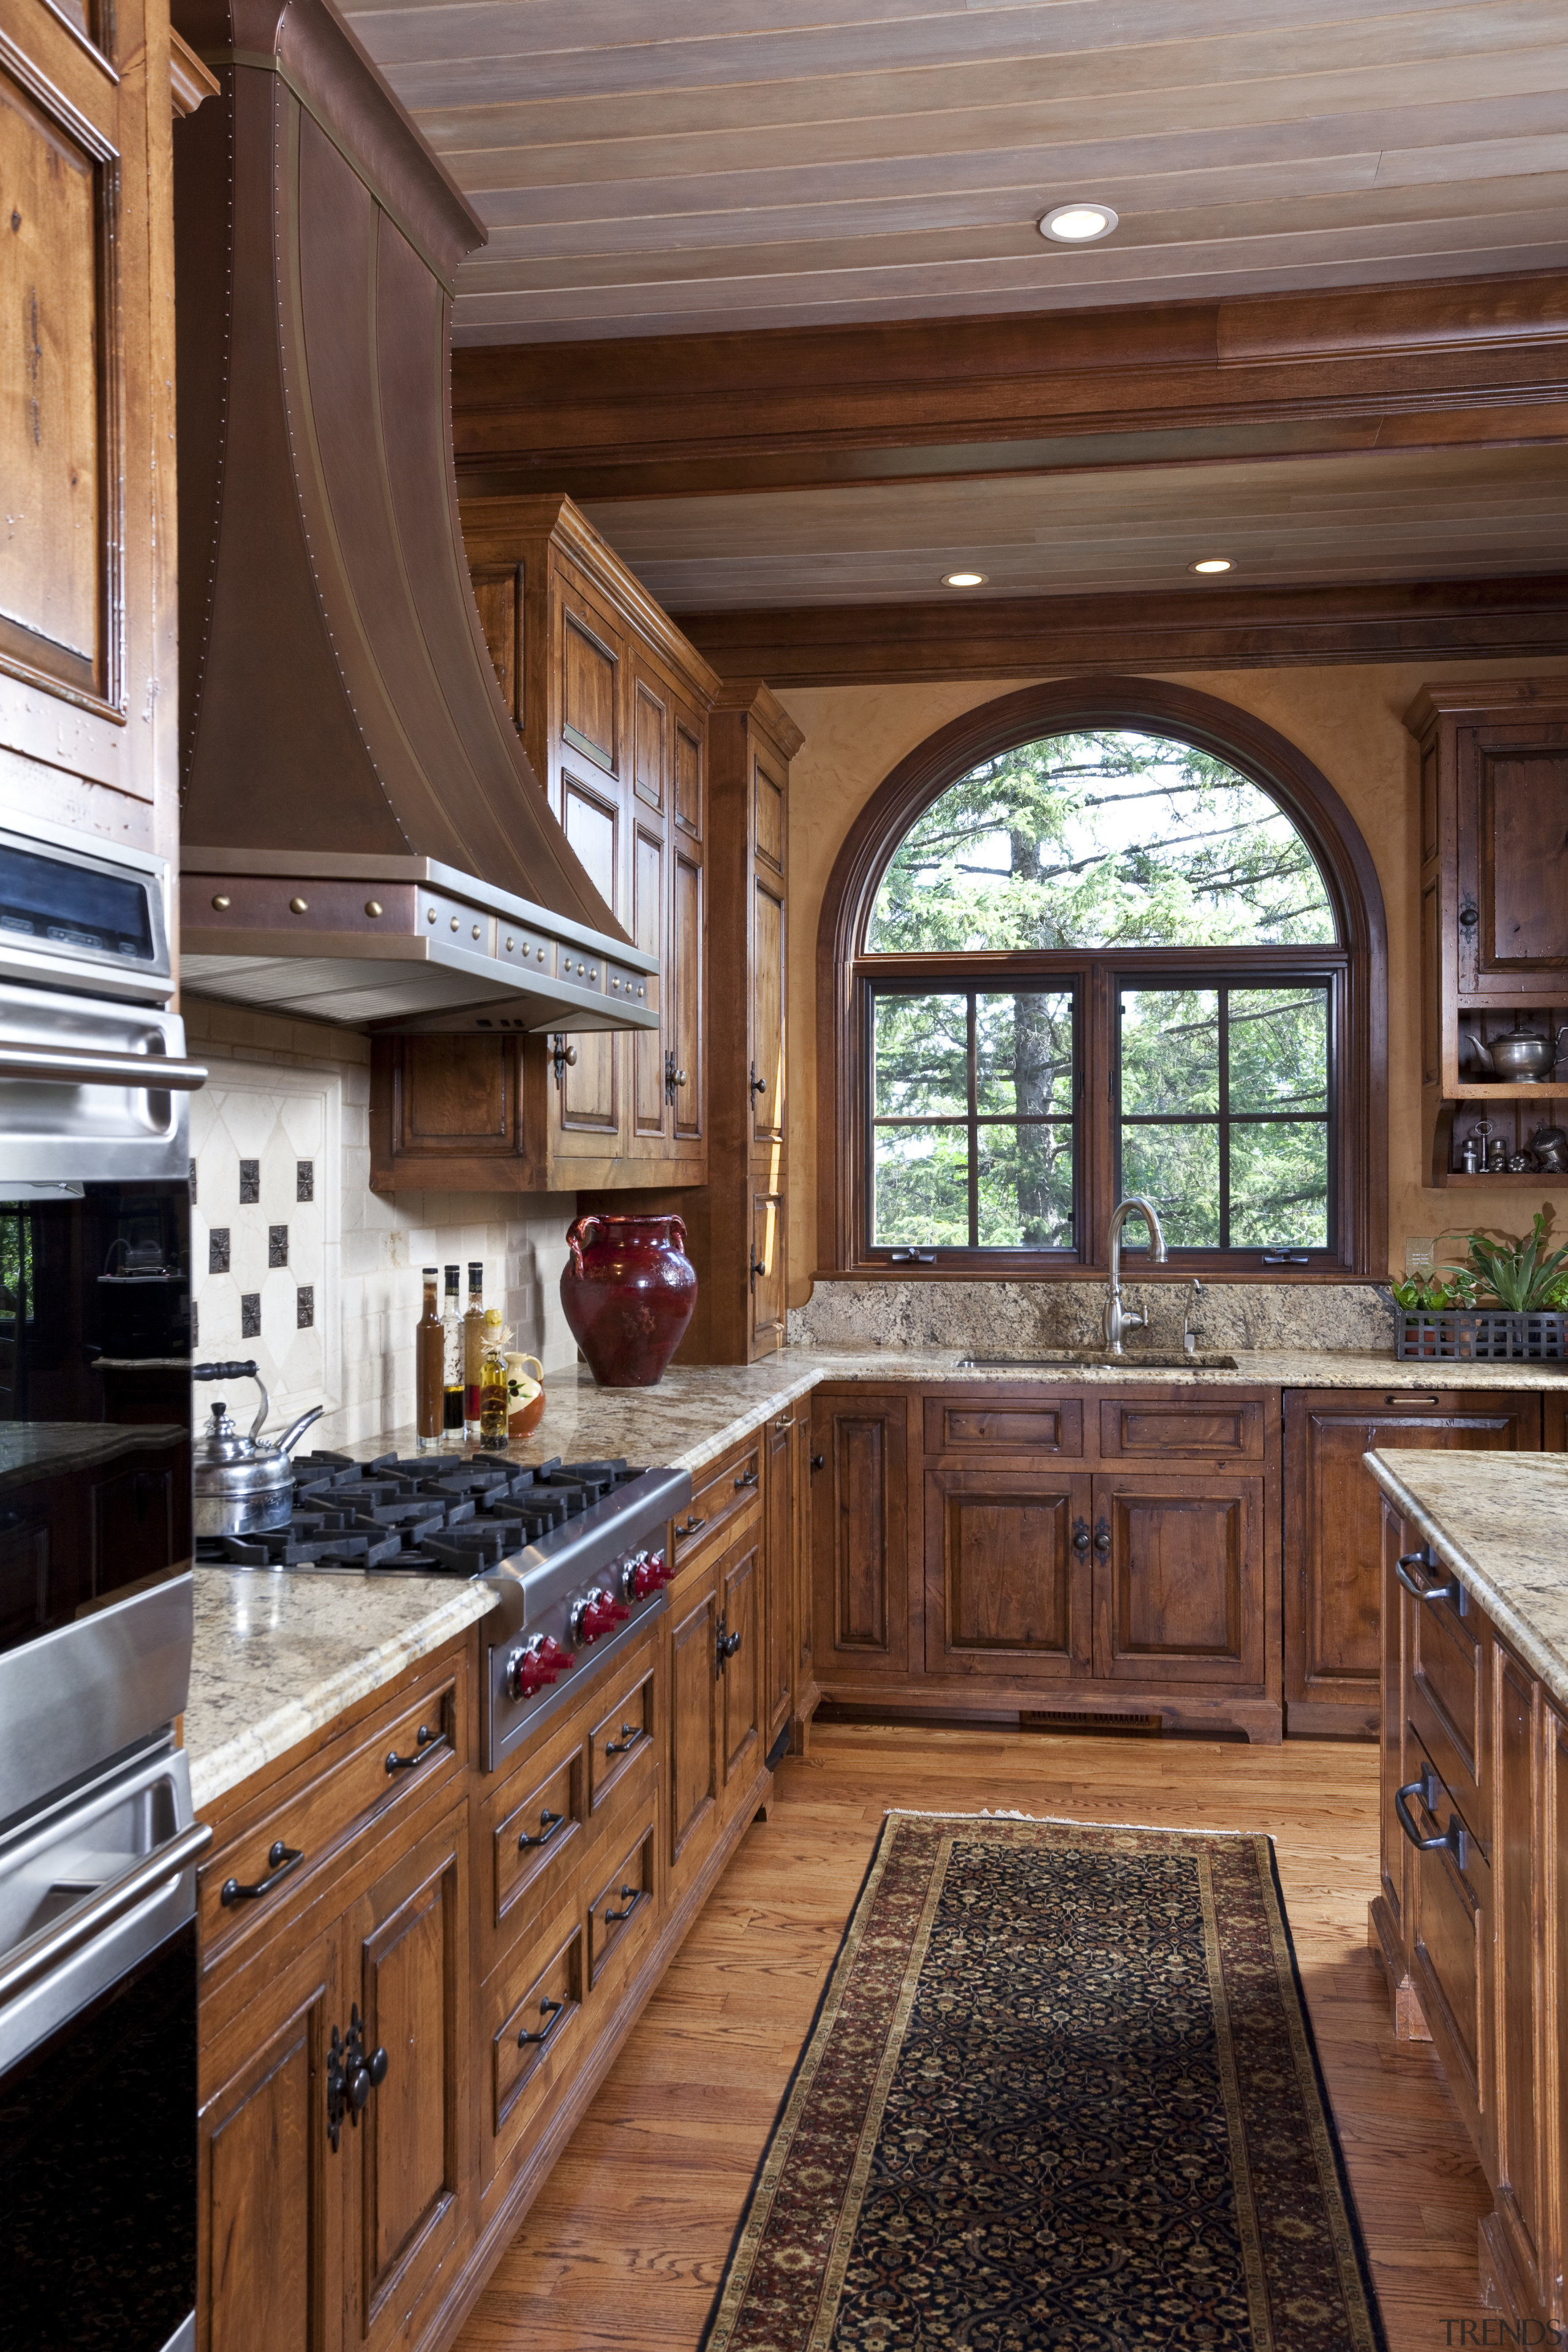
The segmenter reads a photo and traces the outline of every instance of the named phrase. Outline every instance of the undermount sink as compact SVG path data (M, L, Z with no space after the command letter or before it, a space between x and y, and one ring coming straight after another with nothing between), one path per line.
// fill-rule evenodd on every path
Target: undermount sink
M1101 1348L1061 1348L1026 1356L966 1356L960 1359L957 1369L1052 1370L1071 1365L1119 1370L1238 1370L1237 1359L1226 1351L1199 1349L1192 1352L1134 1348L1117 1358Z

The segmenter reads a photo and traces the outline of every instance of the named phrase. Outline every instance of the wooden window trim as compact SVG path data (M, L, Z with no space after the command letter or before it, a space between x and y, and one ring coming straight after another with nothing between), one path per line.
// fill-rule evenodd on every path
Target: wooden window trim
M1317 858L1335 914L1339 945L1222 950L1202 948L965 956L963 966L1005 973L1080 974L1079 1022L1085 1073L1109 1068L1115 974L1135 970L1327 972L1333 976L1335 1100L1338 1152L1335 1247L1305 1267L1263 1266L1260 1253L1181 1252L1164 1269L1137 1267L1140 1278L1184 1281L1205 1271L1230 1281L1386 1279L1387 1265L1387 945L1382 889L1365 841L1334 787L1293 744L1250 713L1194 689L1134 676L1055 680L1000 698L963 715L926 740L886 777L849 829L826 889L817 937L818 1279L1081 1280L1104 1272L1113 1171L1098 1120L1080 1121L1077 1252L939 1253L935 1265L889 1264L889 1251L868 1249L866 1097L868 977L956 971L958 958L866 955L861 947L886 858L931 800L978 762L1035 738L1082 728L1133 727L1177 737L1226 760L1271 794L1297 826Z

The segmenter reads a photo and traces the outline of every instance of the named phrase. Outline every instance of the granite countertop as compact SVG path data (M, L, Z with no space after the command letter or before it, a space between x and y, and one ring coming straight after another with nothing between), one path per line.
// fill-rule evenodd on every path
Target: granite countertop
M1053 1385L1140 1385L1177 1381L1201 1387L1271 1386L1397 1390L1541 1388L1565 1372L1538 1364L1413 1364L1370 1353L1237 1350L1237 1370L1141 1368L1134 1351L1114 1368L1068 1364L1036 1372L1012 1366L960 1372L958 1349L792 1347L752 1367L672 1368L655 1390L600 1390L584 1366L548 1376L546 1414L532 1439L507 1449L515 1461L616 1457L700 1471L761 1423L790 1409L821 1382L1002 1382L1033 1379ZM195 1643L185 1738L198 1807L287 1754L356 1699L385 1685L494 1605L488 1586L437 1578L370 1581L197 1569ZM414 1431L404 1427L353 1444L353 1453L416 1452Z
M176 1445L188 1433L176 1424L57 1422L43 1421L0 1424L0 1487L61 1473L78 1474L130 1453Z
M1373 1475L1383 1490L1468 1591L1559 1706L1568 1707L1568 1454L1403 1451L1365 1456Z

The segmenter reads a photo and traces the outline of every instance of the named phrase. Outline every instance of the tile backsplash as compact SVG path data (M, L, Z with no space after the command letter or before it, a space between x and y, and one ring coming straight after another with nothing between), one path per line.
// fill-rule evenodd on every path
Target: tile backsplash
M484 1263L486 1304L500 1304L517 1347L539 1354L548 1369L574 1364L577 1353L559 1305L558 1286L574 1196L405 1193L385 1198L369 1191L369 1044L363 1035L187 998L184 1006L189 1046L212 1070L208 1085L192 1097L194 1298L198 1360L255 1358L271 1399L274 1431L318 1402L325 1412L306 1444L355 1444L414 1417L414 1328L420 1311L422 1265L455 1264ZM243 1381L224 1394L233 1414L248 1425L254 1391ZM197 1418L205 1418L215 1391L197 1390Z

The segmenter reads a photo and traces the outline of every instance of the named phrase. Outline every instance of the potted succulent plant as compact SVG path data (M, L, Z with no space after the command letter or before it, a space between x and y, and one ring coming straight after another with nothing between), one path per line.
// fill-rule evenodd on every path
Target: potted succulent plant
M1551 1206L1536 1213L1527 1236L1468 1232L1467 1258L1394 1286L1393 1297L1400 1313L1395 1352L1401 1359L1451 1360L1562 1359L1568 1349L1568 1246L1551 1249Z

